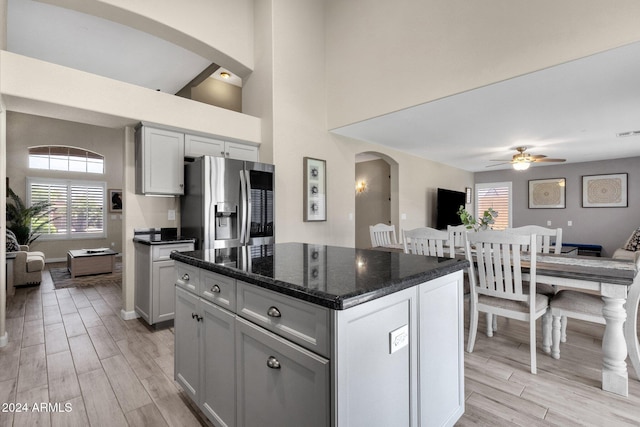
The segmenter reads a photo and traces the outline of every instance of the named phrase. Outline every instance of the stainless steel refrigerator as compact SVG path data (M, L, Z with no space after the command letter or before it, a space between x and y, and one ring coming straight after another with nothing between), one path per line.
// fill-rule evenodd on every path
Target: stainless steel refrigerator
M185 164L185 191L181 199L181 236L196 238L195 249L207 249L228 248L252 245L262 245L274 243L274 175L275 165L208 156L204 156Z

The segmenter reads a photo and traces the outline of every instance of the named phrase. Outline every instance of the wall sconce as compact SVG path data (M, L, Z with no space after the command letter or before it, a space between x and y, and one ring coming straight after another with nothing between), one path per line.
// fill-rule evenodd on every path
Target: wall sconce
M356 188L355 186L356 192L356 194L360 194L366 191L367 189L367 185L366 181L362 180L356 183Z

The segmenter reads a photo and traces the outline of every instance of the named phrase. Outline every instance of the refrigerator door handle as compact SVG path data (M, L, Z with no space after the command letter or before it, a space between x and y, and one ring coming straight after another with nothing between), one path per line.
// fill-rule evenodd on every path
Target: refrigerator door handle
M244 170L239 170L240 178L241 200L242 206L241 213L240 236L240 244L244 245L249 238L245 239L245 236L247 228L247 189L245 179Z
M246 234L246 243L248 244L251 237L250 231L251 231L252 210L251 185L250 174L249 170L245 170L246 178L246 192L247 210L246 219L247 223Z

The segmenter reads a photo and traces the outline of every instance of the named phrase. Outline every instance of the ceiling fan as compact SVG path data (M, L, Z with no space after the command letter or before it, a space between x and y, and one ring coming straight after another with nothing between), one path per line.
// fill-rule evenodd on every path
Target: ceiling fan
M503 162L497 164L486 166L491 167L500 165L508 163L512 164L514 169L519 170L524 170L528 169L531 163L546 162L565 162L566 159L549 158L544 155L533 155L525 152L527 148L523 146L515 148L518 153L513 155L511 160L489 160L494 161Z

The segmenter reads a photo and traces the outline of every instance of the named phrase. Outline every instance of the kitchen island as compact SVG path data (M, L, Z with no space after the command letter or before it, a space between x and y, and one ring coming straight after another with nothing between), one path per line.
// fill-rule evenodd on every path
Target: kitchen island
M170 258L176 260L175 379L215 425L340 426L402 426L453 425L464 412L462 269L469 265L465 260L419 256L397 253L298 243L286 243L273 245L173 253Z

